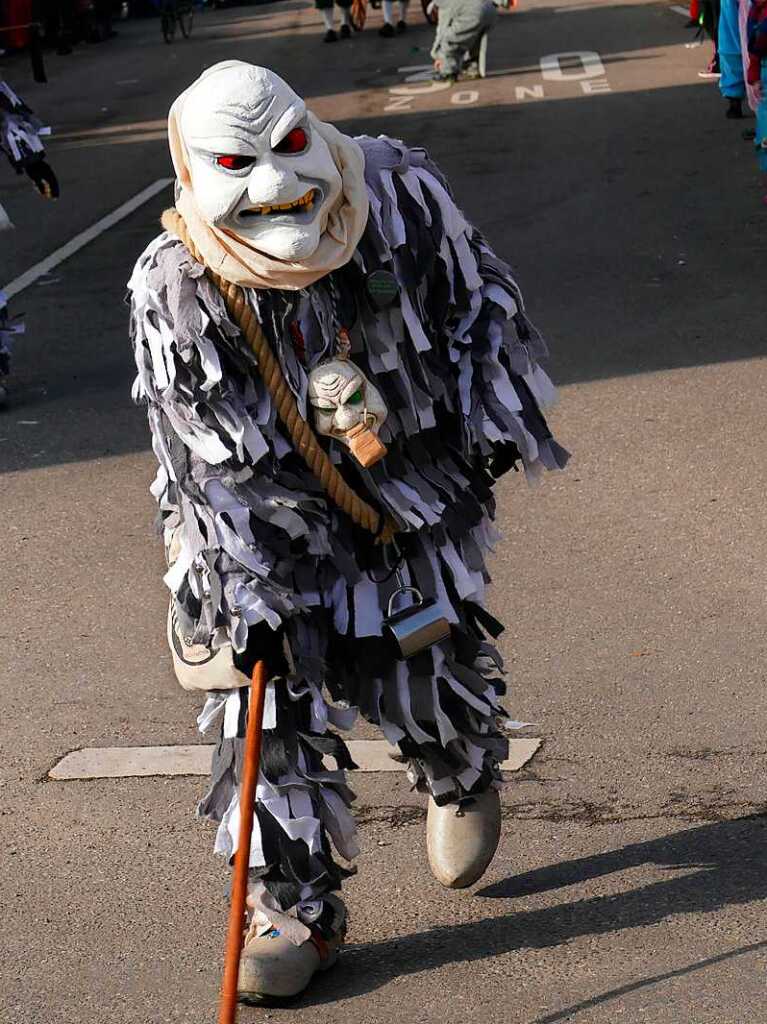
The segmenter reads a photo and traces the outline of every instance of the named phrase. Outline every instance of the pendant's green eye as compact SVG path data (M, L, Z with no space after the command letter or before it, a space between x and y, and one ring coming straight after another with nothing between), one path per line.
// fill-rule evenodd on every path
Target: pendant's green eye
M356 405L361 403L363 400L363 392L361 388L355 391L348 400L346 404Z

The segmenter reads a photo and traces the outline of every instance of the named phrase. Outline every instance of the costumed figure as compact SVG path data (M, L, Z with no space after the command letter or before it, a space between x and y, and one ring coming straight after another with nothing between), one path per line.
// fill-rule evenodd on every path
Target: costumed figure
M720 16L720 0L700 0L700 10L699 19L700 29L699 34L708 35L713 44L713 55L705 70L698 72L698 77L706 79L719 79L721 74L718 44L718 31Z
M212 67L174 102L169 117L170 146L177 177L176 206L162 217L165 229L140 256L130 281L137 400L145 401L159 470L152 491L159 504L169 564L165 580L171 592L168 632L176 674L183 686L209 691L198 721L202 732L217 735L211 786L198 811L219 823L215 849L230 859L238 842L238 794L250 673L257 658L270 668L250 864L252 921L240 965L240 998L247 1003L291 997L336 959L346 928L346 910L336 893L349 869L333 860L332 846L347 863L358 853L345 770L354 767L341 735L360 710L400 752L415 786L428 795L427 850L434 874L447 887L469 886L481 876L495 852L500 832L499 767L508 750L501 658L492 641L502 628L484 609L487 554L495 543L493 481L516 464L532 476L565 466L566 454L552 438L541 411L555 393L538 361L545 351L508 269L456 206L444 177L425 152L385 137L352 139L308 112L302 99L271 71L232 60ZM414 622L430 622L426 638Z
M751 110L756 113L761 97L761 84L759 80L751 83L749 72L752 57L749 53L748 32L749 27L748 20L750 9L750 0L738 0L738 20L740 44L740 50L742 59L743 75L748 103ZM755 130L751 129L743 133L744 138L755 138Z
M747 82L757 93L755 146L760 170L767 172L767 0L752 0L749 10L746 29L747 33L749 61L747 71Z
M45 160L45 153L42 138L51 133L4 81L0 80L0 147L17 173L27 175L44 198L55 199L59 194L59 187L55 175ZM7 403L12 343L15 335L24 332L23 323L9 319L6 296L0 291L0 408ZM5 210L0 203L0 231L10 230L13 226Z
M315 0L315 7L321 12L325 29L324 42L329 43L338 41L340 35L340 39L349 39L351 35L350 16L351 0ZM335 31L334 3L339 9L341 16L340 34Z
M435 0L439 10L439 17L431 53L435 68L433 78L439 81L456 81L460 75L466 78L479 78L479 54L482 38L494 25L498 14L496 4L491 0Z
M728 102L725 117L740 120L743 116L742 103L746 96L746 91L739 19L739 0L721 0L720 14L718 28L718 48L721 76L719 80L719 88L722 95Z

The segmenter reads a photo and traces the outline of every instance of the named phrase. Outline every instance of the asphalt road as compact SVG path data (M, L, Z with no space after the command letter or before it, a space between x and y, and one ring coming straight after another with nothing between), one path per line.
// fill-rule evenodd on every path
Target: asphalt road
M546 741L531 766L506 788L503 847L483 883L470 893L447 894L429 877L423 852L423 804L398 776L356 778L363 856L347 891L353 924L345 961L290 1010L242 1011L241 1020L365 1024L483 1021L510 1024L755 1024L765 1019L767 869L764 717L765 603L763 281L759 262L766 216L753 156L712 85L696 76L708 57L667 4L525 1L501 20L489 47L492 76L477 84L430 92L397 69L427 62L430 35L424 24L386 43L372 31L332 48L320 44L317 14L300 1L205 14L190 41L164 47L156 22L124 24L118 40L49 61L50 85L32 86L24 63L9 61L3 73L56 130L49 153L64 186L61 202L48 206L6 171L0 188L18 231L0 238L0 282L11 280L170 171L162 124L170 102L205 66L233 56L270 65L290 80L319 114L357 132L393 134L427 147L447 171L461 203L516 269L531 313L549 339L562 400L553 422L575 457L570 470L531 493L519 479L504 481L493 605L504 616L513 712ZM143 413L130 405L131 364L123 293L133 261L157 228L168 188L13 300L29 327L18 348L15 404L0 417L2 483L0 809L4 853L0 882L0 1019L11 1024L197 1024L214 1019L226 910L224 869L211 856L212 830L192 820L200 779L53 783L45 775L60 756L77 747L195 742L194 701L173 684L163 641L162 561L147 488L154 468ZM557 50L594 53L583 62L539 63Z

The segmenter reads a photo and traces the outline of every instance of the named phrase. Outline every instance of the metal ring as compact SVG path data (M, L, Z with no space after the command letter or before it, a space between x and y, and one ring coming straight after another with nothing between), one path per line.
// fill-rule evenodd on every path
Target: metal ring
M407 593L413 593L417 597L416 604L412 607L418 607L424 604L423 594L416 587L408 586L403 586L394 591L389 600L387 612L387 618L391 618L394 613L394 604L396 599L400 594Z

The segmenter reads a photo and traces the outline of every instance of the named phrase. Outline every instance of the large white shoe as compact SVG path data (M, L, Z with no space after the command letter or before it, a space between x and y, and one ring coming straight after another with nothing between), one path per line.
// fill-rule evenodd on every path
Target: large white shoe
M314 933L311 938L298 947L275 929L266 934L247 940L241 957L238 984L238 997L240 1002L251 1005L286 1001L298 996L308 985L316 972L330 969L337 961L344 941L346 928L345 923L332 939L327 940Z
M427 847L429 862L433 875L444 887L456 889L471 886L481 878L491 862L498 846L501 829L501 806L497 789L491 789L468 801L439 806L430 797L427 818Z
M200 690L204 691L233 689L249 685L250 681L247 675L240 671L234 664L232 646L228 644L213 650L201 644L195 644L191 637L187 637L182 634L176 613L175 602L171 596L168 613L167 626L167 636L175 674L180 685L187 690Z

